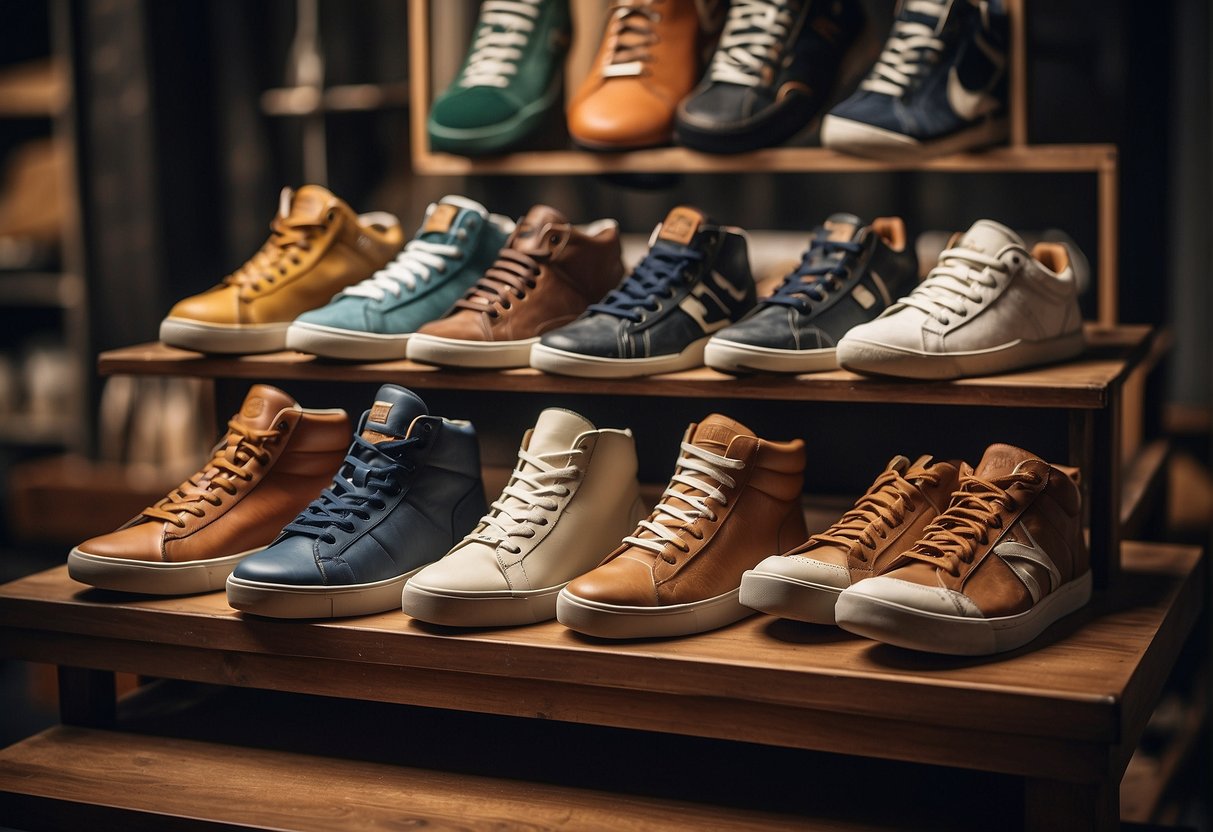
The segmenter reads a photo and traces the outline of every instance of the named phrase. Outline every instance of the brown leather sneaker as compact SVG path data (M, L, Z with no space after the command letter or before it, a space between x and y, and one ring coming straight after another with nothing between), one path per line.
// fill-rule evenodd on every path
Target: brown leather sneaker
M286 330L300 313L326 305L339 291L370 276L389 262L406 241L397 219L390 214L379 212L358 216L341 200L321 186L307 185L294 192L284 187L277 216L271 221L272 236L250 260L212 289L178 302L161 323L160 340L172 346L214 353L259 353L285 349Z
M958 482L958 465L923 456L913 463L905 456L895 457L856 504L828 529L784 555L768 557L742 577L740 603L759 611L799 621L823 624L835 624L834 606L841 592L852 584L876 574L919 540L928 524L946 508Z
M1081 504L1077 469L1055 467L1019 448L998 444L989 447L975 473L967 465L962 466L960 484L947 510L925 529L922 539L895 560L881 574L850 587L841 594L836 607L837 624L852 632L899 646L939 653L982 655L1011 650L1032 640L1052 623L1086 604L1092 594L1089 561L1081 526Z
M446 316L424 325L408 340L407 358L426 363L464 367L501 368L529 366L531 347L544 333L569 323L618 284L624 275L617 222L606 218L583 227L573 227L561 213L545 205L537 205L521 220L495 262Z
M106 589L162 595L181 595L223 589L228 575L242 559L267 546L292 519L326 487L344 458L352 428L344 410L304 410L283 390L260 384L252 386L239 412L228 422L228 431L205 466L161 500L116 531L85 541L72 550L68 558L69 575L75 580Z
M738 422L716 414L687 430L673 477L653 513L595 569L569 583L557 600L557 619L570 628L589 635L608 638L672 636L712 630L753 613L737 601L742 574L769 555L786 550L807 536L800 502L805 462L804 443L799 439L787 442L763 441Z
M594 64L568 107L568 129L575 142L590 149L619 150L666 144L671 140L677 106L699 80L706 45L696 0L611 0L606 27ZM722 20L712 20L709 24L715 32Z

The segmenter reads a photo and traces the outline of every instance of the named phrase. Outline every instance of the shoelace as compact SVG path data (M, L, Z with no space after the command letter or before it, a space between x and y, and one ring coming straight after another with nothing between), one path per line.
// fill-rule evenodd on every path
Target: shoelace
M400 493L400 478L412 474L417 468L409 458L411 449L423 441L418 437L375 444L357 435L342 468L330 487L326 489L293 521L284 527L283 531L316 538L331 545L336 539L330 530L335 527L347 533L355 531L355 521L369 521L372 511L383 511L387 505L381 495L392 497Z
M219 490L231 495L237 494L236 480L248 481L253 477L248 465L254 460L267 462L271 454L263 445L281 434L284 425L264 430L252 428L234 420L228 421L228 434L223 445L200 471L172 491L153 506L143 510L142 516L150 519L166 521L181 529L186 525L182 512L198 517L203 516L204 510L200 503L205 502L215 506L221 505L222 497Z
M968 564L972 562L977 546L988 543L990 529L1001 529L1003 525L999 508L1014 511L1018 503L1007 491L1016 483L1036 484L1040 481L1036 473L1024 472L1003 477L994 482L986 481L971 475L962 478L958 490L953 493L949 508L924 530L922 539L905 553L907 557L941 566L954 576L959 575L961 563Z
M300 265L299 253L310 251L312 240L317 232L325 227L323 223L305 223L290 217L290 203L292 194L289 188L284 188L280 196L279 211L271 223L271 235L259 250L241 268L224 278L223 284L249 288L255 291L260 290L263 283L271 285L288 271L287 264Z
M777 61L781 45L793 21L793 15L787 7L787 0L733 0L722 34L709 71L711 80L747 86L756 86L763 82L763 70Z
M994 289L999 285L997 279L992 272L1006 275L1008 266L999 259L969 249L953 248L941 252L939 263L928 275L926 279L897 303L918 309L945 325L951 324L949 313L965 318L969 313L968 303L980 304L983 298L977 292L979 287Z
M342 294L382 300L389 293L394 297L400 297L403 290L414 291L418 280L429 282L434 272L441 274L447 271L448 261L462 259L463 253L457 246L412 239L400 254L390 263L371 277L343 290ZM466 238L465 229L457 229L456 236L461 240Z
M521 465L514 472L500 499L491 504L492 511L480 520L485 528L476 533L475 539L501 547L516 555L522 550L518 545L507 542L509 538L533 538L536 533L535 526L546 526L549 521L542 513L555 511L559 506L557 499L568 496L571 489L561 484L579 476L579 469L571 464L558 468L550 463L548 459L563 459L583 454L581 449L565 449L536 455L519 450L520 462L539 470L524 473Z
M906 514L916 511L915 492L912 484L892 469L879 476L864 496L834 524L824 532L810 537L810 542L838 546L854 551L860 560L865 561L869 558L864 550L875 550L878 541L886 538L888 531L901 525ZM914 477L928 484L938 483L938 475L928 471L915 472Z
M861 89L901 98L916 78L926 72L938 59L946 44L936 35L937 28L918 21L898 19L877 62L861 85ZM906 0L901 16L911 13L932 17L937 20L944 11L944 5L938 0Z
M821 236L814 238L796 270L789 274L772 295L765 299L764 303L792 306L807 312L811 301L822 302L827 300L829 293L840 288L840 281L848 275L849 267L847 255L861 254L862 243L833 241Z
M540 272L540 257L547 258L542 254L534 256L513 248L502 248L496 261L464 296L454 304L454 308L469 309L487 313L494 318L498 317L501 311L510 309L514 299L524 299L528 290L535 289Z
M466 65L459 82L461 87L474 87L485 86L503 88L510 84L510 76L517 74L517 63L521 58L539 15L539 5L544 0L485 0L481 8L479 25Z
M728 504L725 495L717 486L735 487L736 481L728 472L742 469L745 463L716 454L683 441L675 474L649 519L640 521L640 529L649 532L653 537L627 536L623 542L652 551L668 563L675 563L675 558L665 550L668 544L683 552L689 551L689 545L679 536L678 531L685 531L697 540L703 538L688 528L702 516L714 522L717 515L708 500L724 506ZM690 491L679 491L673 487L680 484L686 486ZM710 480L692 476L696 473L706 475ZM675 501L687 505L685 509L675 506Z
M677 250L663 247L651 249L620 286L610 292L601 302L589 305L589 311L600 312L635 322L642 321L644 311L657 311L660 298L672 297L675 287L684 280L684 275L689 265L704 258L703 253L689 249Z
M661 13L652 7L663 0L613 0L609 13L606 37L613 47L602 72L604 77L622 77L643 75L645 64L650 58L650 47L659 41L653 25L661 19Z

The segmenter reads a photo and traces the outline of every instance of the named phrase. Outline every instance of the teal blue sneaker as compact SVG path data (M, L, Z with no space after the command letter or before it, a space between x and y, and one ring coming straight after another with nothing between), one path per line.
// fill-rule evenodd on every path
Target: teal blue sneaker
M427 124L431 149L467 155L491 154L519 144L540 126L549 112L561 105L563 62L571 37L568 0L484 0L475 33L459 75L432 105Z
M513 220L488 212L480 203L461 197L449 195L428 208L421 228L395 259L371 277L342 291L323 307L306 312L292 322L286 334L286 348L330 358L373 361L405 358L407 339L419 326L442 316L478 280L492 263L514 229Z

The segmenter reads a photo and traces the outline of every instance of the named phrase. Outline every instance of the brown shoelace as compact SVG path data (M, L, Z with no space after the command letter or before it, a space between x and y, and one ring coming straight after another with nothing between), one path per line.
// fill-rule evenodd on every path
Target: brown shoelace
M495 263L484 274L462 299L456 301L455 307L485 312L496 319L502 310L510 309L514 300L525 299L527 290L536 288L536 279L540 273L539 260L530 255L512 248L501 249Z
M874 551L878 540L886 539L889 531L902 523L906 513L916 511L915 492L912 485L894 469L883 473L853 507L825 532L810 537L809 543L831 544L852 550L860 560L867 561L867 550ZM938 482L938 475L929 471L915 472L915 478L932 485Z
M281 427L262 430L249 427L233 419L228 424L228 432L224 444L201 470L154 505L144 510L141 515L149 519L166 521L180 528L185 527L184 512L200 517L205 513L200 503L205 502L217 507L222 500L219 490L234 496L237 492L236 480L248 481L253 477L248 465L255 459L265 463L270 457L270 452L262 446L269 440L281 434Z
M224 285L236 285L241 288L248 287L255 291L260 289L263 281L271 286L278 278L287 274L287 264L297 265L302 263L298 253L310 251L312 238L325 226L321 223L310 223L292 222L290 217L275 216L271 224L271 235L262 246L242 267L224 278Z
M659 41L654 26L662 15L652 7L662 0L615 0L610 9L607 36L613 48L607 62L608 67L648 61L651 57L650 48Z

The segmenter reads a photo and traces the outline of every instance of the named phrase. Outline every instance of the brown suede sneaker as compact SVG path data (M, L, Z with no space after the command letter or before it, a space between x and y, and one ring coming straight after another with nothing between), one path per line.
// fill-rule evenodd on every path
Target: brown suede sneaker
M742 573L771 554L784 551L807 536L800 502L805 462L804 443L798 439L787 442L764 441L736 421L713 414L686 432L674 475L653 513L597 568L569 583L557 599L557 618L562 624L585 634L608 638L627 638L673 636L706 631L734 622L753 612L737 602Z
M461 367L504 368L529 366L531 346L545 333L572 321L619 283L624 273L617 222L607 218L584 227L575 227L556 209L537 204L521 220L492 267L444 317L421 326L408 342L407 358L420 362Z
M837 623L847 630L888 643L925 651L966 655L983 655L1014 649L1032 640L1052 623L1086 604L1092 594L1089 561L1081 527L1081 500L1076 469L1053 466L1019 448L996 443L988 448L975 473L962 465L960 484L947 510L925 529L921 540L892 562L883 573L844 590L836 605Z
M927 455L912 463L905 456L895 457L856 504L829 528L786 554L767 558L742 577L740 603L759 611L791 619L822 624L835 624L834 606L841 592L848 587L879 572L919 540L925 528L945 509L958 482L958 465L950 462L935 462Z
M270 238L250 260L212 289L178 302L161 323L160 339L168 345L212 353L259 353L285 349L287 328L299 314L326 305L339 291L373 275L396 255L406 240L395 216L380 212L357 216L346 203L321 186L307 185L294 192L284 187Z
M162 595L181 595L223 589L228 575L242 559L267 546L292 519L326 487L345 456L351 429L344 410L304 410L284 391L260 383L250 389L240 411L228 422L228 431L209 461L199 472L115 532L89 539L73 549L68 558L69 575L75 580L106 589Z

